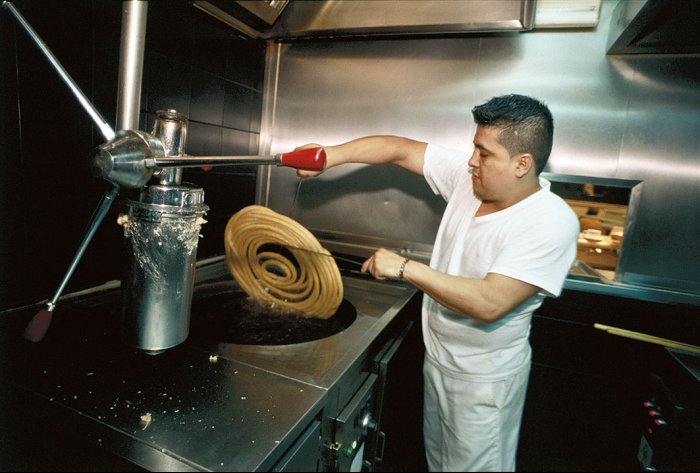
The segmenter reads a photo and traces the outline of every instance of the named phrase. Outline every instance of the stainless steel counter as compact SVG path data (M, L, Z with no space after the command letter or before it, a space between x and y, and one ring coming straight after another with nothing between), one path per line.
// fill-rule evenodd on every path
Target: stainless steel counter
M119 291L112 290L62 302L56 311L52 325L44 341L34 345L21 339L21 329L37 308L15 311L0 317L0 334L5 351L1 361L3 382L47 414L58 417L46 419L54 424L60 420L67 433L83 438L88 446L111 453L147 470L267 471L271 469L314 419L321 420L326 409L335 410L354 394L358 386L346 380L346 372L366 369L366 351L415 293L415 289L403 284L378 282L365 277L344 277L345 296L357 309L356 321L342 332L319 340L291 345L251 346L192 339L159 355L149 355L122 345L118 335ZM216 267L201 270L198 285L222 272Z
M589 281L577 279L575 275L570 275L566 280L563 289L628 298L651 302L684 304L693 305L700 305L700 293L676 291L660 288L622 283L606 280Z

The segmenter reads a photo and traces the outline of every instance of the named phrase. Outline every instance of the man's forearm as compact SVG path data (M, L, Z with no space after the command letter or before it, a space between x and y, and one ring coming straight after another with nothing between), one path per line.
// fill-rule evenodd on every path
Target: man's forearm
M454 311L487 323L493 322L501 318L538 291L538 287L504 276L490 273L485 279L476 279L450 275L435 270L426 265L416 261L411 261L404 269L403 278L434 299L442 305Z
M423 170L423 158L425 151L426 143L397 136L368 136L338 145L324 147L327 155L327 168L349 163L380 164L395 164L422 176Z

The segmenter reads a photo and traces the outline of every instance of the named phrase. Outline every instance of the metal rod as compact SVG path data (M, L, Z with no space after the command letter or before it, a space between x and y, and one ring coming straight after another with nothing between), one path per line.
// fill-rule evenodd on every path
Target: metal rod
M106 191L101 199L88 225L77 250L69 267L52 299L47 304L49 310L53 311L59 298L77 266L91 240L95 234L100 224L106 215L119 190L117 185Z
M32 28L26 20L11 2L4 1L2 5L10 11L36 45L69 88L82 106L90 116L98 127L103 135L108 141L115 137L115 132L88 99L60 63L36 32Z
M175 167L180 167L185 168L190 167L213 166L240 165L268 165L270 164L281 165L281 159L279 155L273 156L180 156L166 157L150 159L146 161L146 167L164 168Z
M594 328L605 331L611 334L655 344L677 349L689 351L695 353L700 353L700 346L685 343L669 339L667 339L643 333L597 323L594 323Z
M116 130L134 130L139 129L139 119L141 96L144 50L148 5L148 1L136 0L123 1L120 52L120 65L119 69Z

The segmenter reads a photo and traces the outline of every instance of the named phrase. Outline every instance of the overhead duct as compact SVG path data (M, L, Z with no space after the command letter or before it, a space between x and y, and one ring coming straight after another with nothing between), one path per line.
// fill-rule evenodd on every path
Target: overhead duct
M282 40L363 36L430 35L468 33L519 31L530 30L534 25L536 0L453 0L449 1L439 0L327 0L289 1L271 0L256 2L227 0L194 1L195 6L253 37Z
M261 38L266 30L270 29L287 5L290 0L211 0L201 1L197 0L192 3L194 7L214 17L250 37L255 38Z
M700 22L700 3L696 0L630 0L619 2L613 14L609 43L608 54L700 54L700 30L697 26Z

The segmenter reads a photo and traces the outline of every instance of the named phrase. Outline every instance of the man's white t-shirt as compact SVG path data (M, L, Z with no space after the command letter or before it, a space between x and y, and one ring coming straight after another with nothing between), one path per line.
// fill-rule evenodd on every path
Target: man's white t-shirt
M425 153L424 176L433 190L448 202L438 230L430 264L433 269L452 275L482 279L489 273L498 273L539 287L540 291L502 318L492 323L486 323L448 309L426 295L423 300L422 321L426 352L445 369L487 380L504 378L522 368L530 359L529 331L532 314L541 304L545 296L558 296L561 292L565 278L576 257L576 244L579 232L578 220L569 206L558 196L550 191L550 183L540 177L540 190L523 200L503 210L479 217L474 217L481 203L474 195L468 164L469 154L429 144Z

